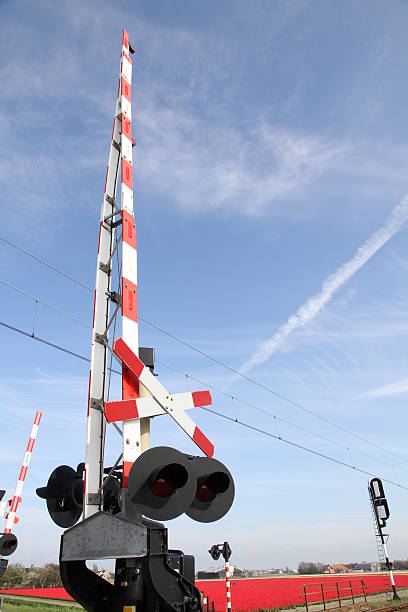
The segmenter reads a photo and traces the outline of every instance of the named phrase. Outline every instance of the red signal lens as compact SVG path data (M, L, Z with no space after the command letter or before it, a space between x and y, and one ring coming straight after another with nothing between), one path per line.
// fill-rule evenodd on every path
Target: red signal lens
M173 482L159 475L152 485L152 493L158 497L170 497L174 493L175 489Z
M204 502L210 502L214 500L216 496L216 492L213 488L209 487L207 483L203 483L197 490L196 493L196 497L199 501Z
M155 496L164 498L172 496L177 489L183 487L186 483L188 476L186 469L180 465L175 463L167 465L158 471L157 475L153 476L152 480L151 489Z

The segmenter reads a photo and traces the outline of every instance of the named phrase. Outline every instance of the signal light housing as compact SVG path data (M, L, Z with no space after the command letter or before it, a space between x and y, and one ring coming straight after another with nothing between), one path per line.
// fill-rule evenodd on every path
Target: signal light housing
M13 534L9 533L0 533L0 555L4 556L8 556L15 552L16 548L17 550L18 542L17 537Z
M208 551L213 559L213 560L217 560L219 559L221 554L221 550L219 546L215 544L215 545L212 546L209 551Z
M133 464L128 479L128 490L130 498L139 511L150 518L158 520L169 520L181 515L191 502L195 492L195 483L190 473L188 457L179 451L169 447L155 447L144 452Z
M81 516L83 504L83 483L81 469L82 466L78 466L77 471L66 465L58 466L51 474L46 487L41 487L36 489L37 495L46 500L48 511L53 521L59 526L63 528L68 528L74 525Z
M370 482L369 487L374 509L378 525L380 529L384 528L389 517L390 513L382 482L379 478L373 478Z
M207 523L216 521L223 517L228 511L233 503L235 492L234 482L231 474L227 468L219 461L213 458L203 457L191 457L191 462L196 484L196 491L190 506L186 511L187 515L194 520Z
M226 514L233 502L235 489L233 479L227 468L220 462L212 458L191 456L169 447L155 447L146 451L135 461L129 474L128 485L129 496L139 511L150 518L158 520L170 520L185 513L198 522L214 522Z

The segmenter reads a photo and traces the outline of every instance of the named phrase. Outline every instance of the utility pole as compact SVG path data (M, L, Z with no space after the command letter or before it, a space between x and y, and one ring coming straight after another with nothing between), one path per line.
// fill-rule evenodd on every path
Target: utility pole
M386 499L382 482L379 478L373 478L370 482L368 488L374 522L375 533L377 542L377 547L379 551L380 561L385 563L389 575L393 593L393 599L396 600L400 599L396 589L392 568L392 564L389 558L387 547L387 542L389 535L384 533L383 530L390 515L387 499Z
M49 513L54 523L67 530L62 534L60 550L60 571L63 584L72 597L90 612L157 612L161 611L196 612L201 610L200 594L195 585L194 557L168 548L168 530L160 521L169 520L185 513L194 520L205 523L217 520L226 514L234 500L234 481L228 469L213 457L215 447L188 415L187 410L212 404L210 391L171 394L154 375L155 349L139 346L136 230L133 199L133 145L131 103L132 55L134 51L127 32L123 29L119 82L103 199L100 216L88 400L85 460L74 469L66 465L59 466L51 473L46 486L37 489L37 494L46 500ZM166 446L150 447L150 418L169 415L205 455L196 457ZM112 466L104 466L106 430L111 424L122 438L122 452ZM115 559L115 584L101 579L85 565L88 559ZM110 398L113 359L121 366L122 386L121 400ZM120 181L120 204L116 199Z

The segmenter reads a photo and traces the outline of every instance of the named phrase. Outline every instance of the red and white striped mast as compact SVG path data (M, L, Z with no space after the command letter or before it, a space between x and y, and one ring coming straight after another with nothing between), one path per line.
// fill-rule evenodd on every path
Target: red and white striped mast
M153 349L139 349L138 333L136 232L133 205L133 182L131 102L132 49L126 30L123 31L119 83L100 222L95 291L88 401L85 467L81 462L75 470L65 465L57 467L50 475L47 486L36 489L39 497L46 499L49 513L56 524L66 529L62 537L60 552L60 571L64 585L70 594L87 609L114 609L135 609L134 603L155 599L155 603L172 601L184 609L187 599L192 605L186 609L196 610L199 594L194 584L194 566L189 562L182 582L174 572L167 556L167 529L155 521L174 518L185 512L194 520L207 523L218 520L229 510L234 498L234 483L228 469L213 457L214 446L185 411L212 403L209 391L170 394L152 372L154 365ZM207 457L193 457L166 446L148 450L151 417L169 414ZM122 436L122 451L112 467L104 468L106 423L112 423ZM114 586L101 580L87 568L85 560L112 558L117 560ZM110 400L111 364L114 356L122 367L122 399ZM121 308L121 336L114 340L119 310ZM166 582L172 585L171 589L153 577L165 570ZM163 556L163 565L150 564L149 558ZM118 284L116 291L112 289L114 261ZM116 201L119 176L121 182L120 207ZM83 510L83 520L76 524ZM181 560L185 555L180 551L178 556ZM151 478L156 479L145 488Z
M103 411L106 397L108 362L108 331L122 305L122 336L133 350L138 353L137 286L137 265L135 225L133 207L132 129L131 124L131 88L132 66L128 33L123 29L122 48L118 92L101 214L94 305L93 330L89 387L84 492L84 518L101 510L101 493L103 482L104 449L106 424ZM131 465L140 453L140 420L133 420L123 425L123 462L124 466L123 483L125 487ZM121 295L111 291L112 261L122 242L122 272ZM124 366L122 373L122 399L139 397L138 383ZM121 208L116 205L116 198L119 167L121 171ZM115 240L115 227L122 225L122 234ZM114 315L110 318L110 302L115 304Z
M149 446L150 417L160 414L169 414L207 456L213 456L214 447L184 410L211 404L211 394L207 391L170 395L139 358L137 291L137 263L136 234L133 203L133 181L131 103L132 49L127 31L123 30L122 48L118 92L101 215L96 277L88 403L87 431L84 486L84 519L102 510L102 491L106 481L103 477L106 422L122 421L123 450L115 465L123 460L122 486L123 490L122 507L125 516L134 514L133 505L127 503L127 490L129 473L135 461ZM122 363L122 401L109 402L107 397L108 351L112 352ZM109 347L109 330L120 308L122 309L122 336L113 347ZM113 258L119 255L121 247L121 263L119 267L120 293L111 290ZM116 198L119 169L121 177L121 207L117 205ZM115 238L115 229L121 225L119 236ZM110 314L111 301L115 307L112 318Z

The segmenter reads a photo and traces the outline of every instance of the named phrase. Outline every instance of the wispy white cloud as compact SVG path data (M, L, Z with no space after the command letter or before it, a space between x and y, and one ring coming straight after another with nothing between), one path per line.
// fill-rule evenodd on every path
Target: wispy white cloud
M389 384L381 386L376 387L368 391L353 398L353 400L368 400L403 394L408 392L408 378L403 378Z
M272 210L283 213L282 201L299 195L301 188L321 176L347 149L346 145L331 142L323 137L272 125L263 120L249 130L213 125L183 110L167 109L153 106L138 110L136 119L140 144L144 155L137 154L136 174L138 184L147 186L148 190L159 195L169 195L184 209L194 212L212 209L228 208L247 214L257 214Z
M282 345L291 333L313 320L319 313L331 300L335 294L367 261L402 228L408 219L408 196L405 196L401 201L392 211L381 228L380 228L360 247L352 258L343 264L323 282L320 292L308 299L278 330L272 338L262 343L260 347L251 358L246 361L240 368L240 372L245 374L271 357Z

